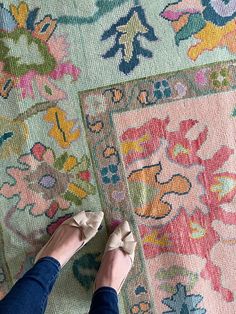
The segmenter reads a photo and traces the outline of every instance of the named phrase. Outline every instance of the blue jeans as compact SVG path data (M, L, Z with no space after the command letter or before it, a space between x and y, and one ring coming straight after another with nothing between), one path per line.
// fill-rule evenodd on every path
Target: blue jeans
M40 314L44 313L47 305L48 297L53 287L61 268L59 262L55 259L51 257L44 257L37 262L13 287L11 290L0 303L0 314ZM95 292L93 296L89 314L119 314L118 303L118 297L116 292L113 288L107 287L102 287Z

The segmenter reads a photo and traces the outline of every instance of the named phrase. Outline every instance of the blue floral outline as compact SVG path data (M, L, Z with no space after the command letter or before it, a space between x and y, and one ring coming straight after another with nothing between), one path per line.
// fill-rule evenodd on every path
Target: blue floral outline
M152 58L153 54L150 50L142 47L138 39L139 36L143 36L150 41L154 41L158 40L157 36L155 35L153 27L148 24L146 20L145 13L141 6L136 6L131 8L127 15L127 16L120 18L117 23L111 25L111 27L102 34L101 40L104 41L111 37L116 35L114 45L104 54L101 56L105 59L109 58L114 57L119 50L121 50L122 56L121 61L119 65L119 70L127 75L138 65L140 61L138 57L140 55L147 58ZM124 58L125 54L125 49L123 44L120 44L119 40L123 33L118 31L117 32L117 27L122 26L127 24L134 13L137 13L139 18L143 26L148 30L145 34L137 33L133 41L133 54L131 60L127 63Z

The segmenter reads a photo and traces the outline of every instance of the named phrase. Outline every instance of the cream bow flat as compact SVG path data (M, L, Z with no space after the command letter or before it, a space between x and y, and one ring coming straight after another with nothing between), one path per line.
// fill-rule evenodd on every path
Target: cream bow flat
M116 228L110 236L107 243L104 254L108 251L114 250L119 248L119 249L123 250L126 254L128 254L131 260L131 268L132 266L134 261L135 253L135 248L137 243L134 238L133 234L130 228L128 221L124 221L124 222L117 226ZM119 293L127 276L126 276L121 283L120 287L117 292L118 293Z
M123 250L124 252L130 256L132 262L133 264L135 253L136 242L130 228L128 221L124 221L124 222L117 226L116 228L110 236L107 243L105 250L105 252L119 248Z
M50 239L41 250L40 250L35 259L35 263L40 259L43 254L43 252L48 245L55 239L58 233L58 231L66 225L71 227L74 228L80 228L82 232L83 236L83 242L81 246L71 255L73 255L79 250L95 236L98 231L98 229L101 224L104 215L102 211L96 212L89 212L81 211L79 213L63 222L57 229L53 234ZM69 259L61 266L62 268L69 260Z

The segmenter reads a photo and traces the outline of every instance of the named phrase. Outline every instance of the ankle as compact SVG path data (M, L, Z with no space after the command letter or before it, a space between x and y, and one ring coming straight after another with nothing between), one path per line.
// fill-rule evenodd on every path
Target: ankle
M114 250L106 252L104 256L98 273L96 277L95 286L95 290L96 290L102 287L109 287L114 289L118 292L125 279L131 268L132 263L130 257L120 249L116 249L118 250Z

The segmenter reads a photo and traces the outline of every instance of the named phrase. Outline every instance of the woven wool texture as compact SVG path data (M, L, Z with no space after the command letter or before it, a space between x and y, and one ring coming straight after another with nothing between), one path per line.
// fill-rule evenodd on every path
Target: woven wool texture
M82 0L61 2L28 0L28 2L4 1L0 5L0 127L0 299L4 296L12 286L33 264L34 256L62 222L81 210L104 211L105 219L96 237L65 266L49 299L47 313L88 313L94 280L109 232L125 218L129 221L138 243L135 263L120 295L120 313L142 314L160 313L231 314L235 312L236 284L235 251L236 247L236 71L236 0L158 0Z

